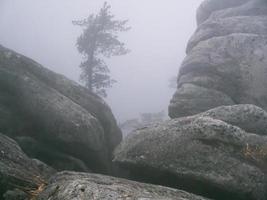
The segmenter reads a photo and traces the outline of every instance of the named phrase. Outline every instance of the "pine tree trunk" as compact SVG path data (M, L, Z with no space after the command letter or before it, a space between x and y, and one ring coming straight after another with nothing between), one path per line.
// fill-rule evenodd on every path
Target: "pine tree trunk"
M92 66L93 65L89 66L88 73L88 88L90 92L94 92L93 89L93 84L92 80L93 74Z
M93 82L93 76L94 60L95 53L96 41L96 34L94 37L93 43L88 55L89 55L88 58L89 63L88 70L88 87L89 91L94 93Z

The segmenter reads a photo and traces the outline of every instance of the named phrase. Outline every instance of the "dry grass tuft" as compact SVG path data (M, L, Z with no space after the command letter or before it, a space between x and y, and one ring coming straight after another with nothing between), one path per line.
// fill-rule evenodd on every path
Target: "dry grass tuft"
M266 159L267 157L267 146L253 146L255 147L248 145L250 144L247 144L243 151L243 155L244 154L246 158L248 158L252 159L256 161L262 161Z
M267 172L267 145L261 146L252 146L248 144L247 144L245 148L243 150L243 155L252 162L258 167L265 172Z
M28 191L27 195L28 194L30 198L30 200L36 200L38 196L45 188L47 184L43 183L40 185L39 185L37 189Z
M26 194L27 194L30 200L36 200L39 194L43 191L44 191L45 187L47 186L47 182L38 176L37 176L33 178L33 183L34 181L36 183L36 187L31 187L21 186L14 184L11 185L16 189L19 189L20 190Z

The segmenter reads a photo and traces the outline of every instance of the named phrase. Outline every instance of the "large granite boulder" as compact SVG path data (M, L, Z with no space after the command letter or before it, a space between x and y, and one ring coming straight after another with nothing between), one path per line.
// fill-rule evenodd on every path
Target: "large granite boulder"
M267 2L264 0L238 0L234 1L214 0L206 0L200 7L198 11L198 19L199 25L195 33L190 40L187 47L187 55L180 69L178 79L178 88L171 101L169 108L169 114L171 118L187 116L205 111L218 106L240 104L253 104L267 110L267 45Z
M22 190L25 192L32 193L40 187L44 187L50 176L56 172L52 169L39 161L30 159L21 149L15 141L0 133L0 199L3 199L3 194L9 190L18 189L23 193Z
M267 139L265 129L266 113L257 107L250 105L242 105L244 106L222 107L194 116L175 119L149 127L138 130L129 135L115 151L115 157L114 161L122 172L124 170L124 176L134 180L163 185L185 190L192 193L218 200L232 199L239 200L263 200L267 198L266 182L267 152ZM248 131L255 130L262 135L247 132L240 128L233 125L238 125ZM250 122L252 124L258 120L258 131L254 125L245 124Z
M51 179L46 189L39 195L38 200L74 200L90 200L88 199L97 200L132 200L136 199L149 200L201 200L207 199L183 191L164 187L130 181L128 180L111 177L95 174L78 173L68 172L61 172Z
M43 148L48 149L47 155L38 157L39 160L43 160L52 166L57 167L61 161L60 156L55 159L55 155L66 155L70 156L75 160L86 165L89 169L99 172L109 172L111 157L111 152L120 141L122 136L111 111L104 101L81 86L61 75L54 73L28 58L0 46L0 116L6 116L0 119L0 130L14 139L20 138L19 141L25 152L29 152L29 148L35 146L37 152L43 151ZM76 165L63 159L63 168L70 170L81 170L81 167L75 168L70 167ZM26 141L20 139L24 137L30 137L42 145L29 145Z

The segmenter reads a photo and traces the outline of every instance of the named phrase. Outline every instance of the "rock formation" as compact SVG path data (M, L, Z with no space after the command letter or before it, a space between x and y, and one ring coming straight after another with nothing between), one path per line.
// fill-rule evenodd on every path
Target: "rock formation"
M118 165L119 169L124 170L124 177L140 181L168 186L185 190L192 193L218 200L234 199L239 200L262 200L267 199L267 184L266 180L267 156L267 139L266 135L267 121L267 21L267 0L205 0L198 9L197 16L198 28L190 40L187 47L187 55L180 69L177 82L177 90L172 99L169 108L169 116L173 119L163 123L137 130L127 137L116 150L114 162Z
M23 149L33 157L37 158L60 170L65 169L71 170L86 171L92 170L105 173L110 169L111 153L114 148L121 140L121 133L109 108L102 99L89 92L84 88L62 76L47 70L37 63L19 54L0 46L0 131L17 140Z
M169 116L174 119L161 124L152 126L136 131L125 140L115 151L115 161L121 170L125 169L125 177L141 181L166 185L218 200L222 199L263 200L267 198L266 189L266 156L267 148L266 144L267 106L267 2L263 0L205 0L198 9L197 20L198 28L190 40L187 47L187 55L180 69L177 82L177 90L172 99L169 108Z
M187 52L187 56L181 66L178 78L178 87L169 107L169 114L171 118L187 116L195 114L223 105L246 104L253 104L267 110L267 78L266 80L267 71L267 4L265 0L206 0L200 7L197 14L198 28L188 43Z
M111 162L113 149L121 142L121 133L109 108L101 99L84 88L60 75L50 71L28 58L0 46L0 129L5 135L0 134L0 200L14 200L53 199L63 200L76 198L80 200L91 199L129 199L140 198L153 199L202 200L207 199L180 190L151 185L89 173L67 172L60 172L53 176L57 172L47 164L59 171L68 170L92 172L111 173L112 164Z
M239 200L262 200L267 199L266 169L267 165L267 139L266 135L267 121L267 21L267 0L205 0L198 9L197 18L198 28L190 40L187 47L187 55L180 69L177 83L177 90L172 99L169 108L169 116L176 119L138 130L129 135L116 150L114 161L122 172L124 169L124 176L135 180L178 188L196 194L218 200L232 199Z
M232 199L239 200L263 200L267 198L266 183L265 175L267 164L266 159L267 145L267 138L264 131L260 135L247 132L232 124L238 125L247 130L254 130L254 128L244 124L243 122L253 121L262 117L265 112L256 107L247 105L239 105L239 107L234 106L218 108L199 115L175 119L156 125L136 131L127 137L115 151L115 161L122 170L126 170L126 177L136 180L173 187L185 190L192 193L197 194L218 200ZM262 122L262 128L259 122L259 130L265 131L266 124ZM239 116L241 109L243 113Z
M0 133L0 200L48 200L71 200L75 199L80 200L94 199L99 200L138 199L163 199L178 200L182 199L187 200L209 200L205 198L179 190L165 187L140 183L122 179L95 174L72 172L61 172L56 174L55 170L37 160L30 159L21 149L15 141Z
M177 89L169 107L169 116L173 119L136 130L117 146L121 140L121 133L109 108L100 98L73 82L44 68L32 60L0 46L0 131L6 135L0 134L0 200L30 200L33 194L36 200L83 200L87 199L106 200L158 199L171 200L200 200L208 198L216 200L267 200L267 194L267 73L267 0L205 0L198 9L197 16L198 28L188 44L186 57L180 69ZM108 173L113 167L113 174L130 180L101 175L93 172ZM65 170L84 171L88 173L64 171ZM115 148L114 157L112 166L112 152ZM46 163L59 171L57 173Z

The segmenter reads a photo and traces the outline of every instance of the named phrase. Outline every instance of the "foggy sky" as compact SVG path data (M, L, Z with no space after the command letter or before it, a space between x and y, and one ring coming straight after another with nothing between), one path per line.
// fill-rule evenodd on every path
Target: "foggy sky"
M167 115L167 108L174 90L168 88L168 80L178 73L179 66L185 55L185 45L195 29L195 11L201 0L189 0L185 1L173 0L108 0L117 19L129 19L129 24L132 28L129 32L120 34L120 37L131 51L128 55L120 57L114 57L107 61L110 67L113 77L119 82L108 92L109 98L106 100L111 107L113 112L119 121L136 117L141 113L146 112L157 112L165 110ZM56 72L61 73L74 80L79 81L80 70L78 66L81 61L81 57L78 53L75 46L76 40L81 33L80 27L71 25L72 20L82 19L97 11L102 5L104 1L100 0L0 0L0 44L32 58L46 67Z

